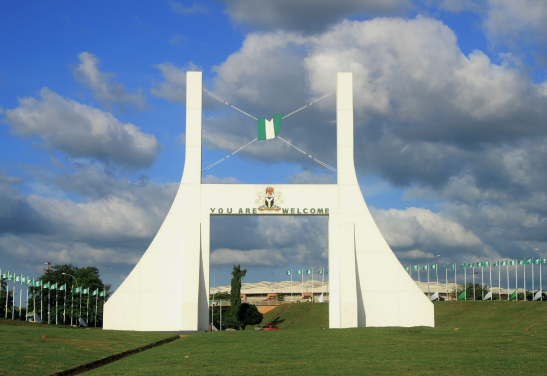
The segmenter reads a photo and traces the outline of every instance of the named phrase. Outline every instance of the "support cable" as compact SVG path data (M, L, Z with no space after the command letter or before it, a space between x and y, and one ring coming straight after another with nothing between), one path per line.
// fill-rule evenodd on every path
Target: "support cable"
M323 166L335 172L337 172L337 170L309 154L305 152L279 136L276 137L278 138L286 143L299 151Z
M284 119L306 108L320 101L321 100L326 98L336 92L334 91L332 91L314 100L298 109L292 112L287 115L284 116L280 119Z
M242 147L233 152L225 157L214 163L203 169L202 168L202 172L203 172L213 167L227 159L238 152L244 148L248 146L257 140L259 139L257 138L256 138L250 142Z
M256 120L258 120L257 118L253 116L234 106L228 102L216 95L212 93L205 89L203 89L204 92L213 98L238 111Z

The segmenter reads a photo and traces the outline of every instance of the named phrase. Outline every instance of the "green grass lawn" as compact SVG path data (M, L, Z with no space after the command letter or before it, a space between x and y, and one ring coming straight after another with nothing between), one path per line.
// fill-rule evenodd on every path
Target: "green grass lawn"
M178 340L131 356L89 372L93 375L250 374L368 374L396 375L417 374L452 375L481 374L544 374L544 359L547 352L547 304L543 302L441 302L435 303L436 328L366 328L337 330L319 329L328 326L328 304L304 303L278 307L264 315L263 325L281 312L274 324L286 328L304 313L314 306L302 319L289 328L281 331L255 331L221 332L194 334ZM0 319L0 339L4 345L0 358L0 374L34 375L49 374L166 338L173 334L87 330L17 322ZM51 338L41 339L44 334Z
M7 319L0 319L0 341L2 345L2 351L0 351L0 375L43 375L50 374L99 359L103 357L115 354L160 340L174 335L173 334L136 332L106 331L99 329L79 329L62 326L26 323L21 321ZM43 334L50 338L42 338Z
M194 375L219 374L240 375L287 374L293 375L336 374L406 375L411 374L454 375L485 374L491 375L544 374L547 337L545 331L536 331L464 328L457 330L445 328L362 328L360 329L332 330L310 329L278 331L246 331L196 334L138 354L92 371L90 375Z

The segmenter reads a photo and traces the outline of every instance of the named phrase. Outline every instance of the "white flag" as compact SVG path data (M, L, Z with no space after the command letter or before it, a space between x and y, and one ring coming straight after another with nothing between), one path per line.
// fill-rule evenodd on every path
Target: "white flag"
M319 304L320 303L323 303L324 302L323 298L323 294L321 294L318 299Z
M433 301L437 300L439 299L439 295L438 292L436 292L431 296L430 300Z
M212 326L212 331L219 331L213 324Z
M533 300L535 301L536 300L541 300L542 295L542 291L540 291L542 290L538 291L535 295Z
M484 297L483 300L491 300L492 298L492 291L488 292Z

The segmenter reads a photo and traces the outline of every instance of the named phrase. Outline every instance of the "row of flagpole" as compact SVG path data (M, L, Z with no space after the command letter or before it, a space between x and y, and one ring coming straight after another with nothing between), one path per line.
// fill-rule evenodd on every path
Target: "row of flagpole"
M304 296L304 274L307 274L312 276L312 282L311 286L312 300L313 302L313 277L314 271L313 273L313 268L305 270L303 269L298 270L297 273L298 274L302 276L302 299ZM317 274L321 274L322 276L322 283L321 287L322 291L321 296L321 301L324 294L324 278L325 272L324 268L323 268L319 270ZM286 270L286 274L291 276L291 303L293 299L293 271L292 269L287 271ZM330 273L327 270L326 274ZM306 273L303 272L305 271Z
M525 301L526 299L526 265L531 264L532 272L532 292L535 293L532 300L542 300L543 289L542 286L542 272L541 265L547 263L547 259L540 258L535 260L531 259L523 260L512 260L496 261L493 265L488 261L472 263L463 263L459 266L464 272L464 286L467 286L467 268L472 268L473 282L473 300L476 300L475 283L475 267L481 267L481 300L485 300L492 299L492 289L488 294L484 296L484 267L489 267L490 277L490 288L492 288L492 266L498 267L498 291L500 301L501 299L501 266L507 266L507 292L508 300L518 300L518 265L523 265L524 272L523 274ZM437 287L437 298L439 292L438 267L437 263L430 265L422 265L422 270L427 271L428 287L428 297L431 297L431 292L429 287L430 277L429 271L432 269L436 271ZM454 263L450 265L446 264L443 267L446 273L445 281L446 285L446 292L448 297L448 269L454 270L454 283L457 288L457 265ZM515 290L510 296L510 287L509 266L515 266ZM540 287L538 291L535 290L534 265L539 265L540 281ZM420 277L420 264L412 266L408 266L404 269L412 276L412 271L418 271L418 282L421 282ZM464 290L457 298L457 300L468 300Z
M31 279L22 275L16 275L9 272L2 274L0 269L0 275L3 281L6 281L6 294L5 317L8 318L9 294L8 282L13 280L12 305L12 320L15 316L15 286L17 282L21 283L19 309L19 319L23 308L22 303L23 285L27 286L26 292L27 296L26 303L26 314L28 318L28 299L29 287L33 287L33 317L34 321L41 321L43 312L43 288L48 290L47 306L48 324L51 324L50 290L55 290L55 323L58 324L58 291L64 291L63 310L63 324L66 320L67 284L59 286L58 283L44 282L40 280ZM75 288L71 284L71 312L70 316L71 321L70 325L73 325L74 297L74 293L80 294L78 315L79 320L82 320L81 316L81 301L82 295L87 295L87 305L85 327L89 322L89 304L90 288L83 288L79 286ZM106 290L100 292L98 287L90 296L96 296L95 317L94 322L97 326L97 318L99 297L103 297L103 306L106 301ZM36 312L36 305L34 289L40 286L40 317ZM82 325L82 321L78 322Z

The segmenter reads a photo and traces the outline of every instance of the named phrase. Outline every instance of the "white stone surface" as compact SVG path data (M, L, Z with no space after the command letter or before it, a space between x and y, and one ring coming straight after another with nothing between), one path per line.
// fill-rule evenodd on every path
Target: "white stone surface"
M175 200L161 228L147 251L131 273L105 305L104 329L115 330L162 331L208 330L209 257L210 251L210 215L310 215L313 208L315 215L328 215L329 279L330 290L329 321L330 328L343 328L373 326L434 326L433 306L408 275L391 250L374 222L360 191L354 167L353 134L353 94L351 73L337 73L337 184L327 185L223 185L201 185L202 72L187 72L186 156L183 177ZM255 199L272 187L276 194L281 194L280 211L259 212Z

